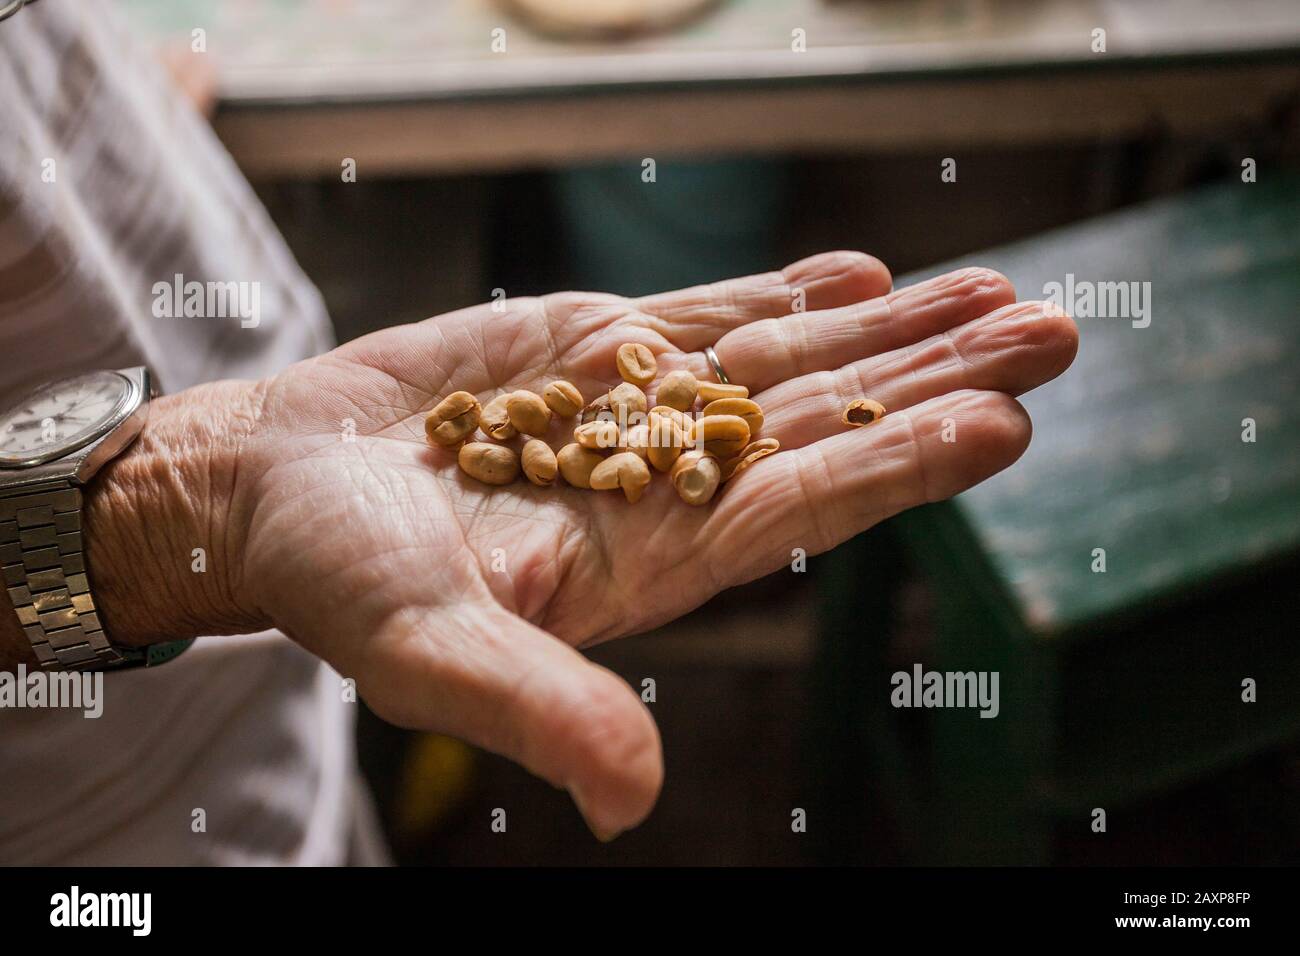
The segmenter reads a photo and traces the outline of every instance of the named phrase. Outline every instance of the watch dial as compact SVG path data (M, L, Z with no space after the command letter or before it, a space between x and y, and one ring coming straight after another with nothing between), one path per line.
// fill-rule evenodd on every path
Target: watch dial
M14 463L59 457L97 438L113 424L130 395L131 387L127 379L114 372L91 373L52 384L0 414L0 462Z

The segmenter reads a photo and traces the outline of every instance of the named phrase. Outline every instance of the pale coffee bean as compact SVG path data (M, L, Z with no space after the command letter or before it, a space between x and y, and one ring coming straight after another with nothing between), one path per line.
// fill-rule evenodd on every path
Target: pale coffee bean
M577 387L568 381L558 380L547 385L543 393L543 400L553 413L563 418L572 417L580 412L584 406L583 397Z
M634 343L625 343L618 348L616 355L616 364L619 374L625 381L643 388L653 380L657 371L657 363L653 352L646 346Z
M583 408L580 421L583 425L603 417L609 419L612 415L609 392L606 392L594 399Z
M601 490L622 489L628 502L637 503L651 480L651 473L645 461L633 452L622 452L607 458L593 469L590 475L590 485L592 489Z
M655 405L648 414L650 417L659 416L672 420L683 433L688 433L691 429L693 420L687 412L664 405Z
M454 447L469 437L478 425L482 409L476 396L464 391L457 391L443 399L425 419L426 436L429 442L444 447Z
M506 407L510 423L516 430L524 434L537 437L544 436L548 430L552 413L540 395L526 390L518 390L507 396Z
M702 382L699 384L698 395L699 399L706 405L711 402L725 398L749 398L749 391L747 387L738 385Z
M462 446L458 454L458 464L465 473L479 481L492 485L507 485L518 477L520 470L519 456L511 449L506 446L484 442L469 442Z
M756 402L747 398L725 398L712 401L704 407L702 414L706 417L716 415L733 415L743 418L749 426L750 437L755 436L761 428L764 421L762 409Z
M656 396L657 404L683 412L690 410L695 402L699 387L698 381L690 371L681 370L668 373L660 383Z
M695 420L692 435L693 445L704 450L722 460L732 457L750 442L750 433L748 424L743 417L732 415L712 415Z
M861 427L872 423L880 419L887 411L881 403L871 399L860 399L852 402L846 407L842 415L841 422L849 427Z
M506 405L510 393L506 393L497 396L489 401L484 407L480 419L480 426L486 436L499 441L506 441L513 438L517 435L517 430L510 423Z
M685 444L685 436L676 419L651 411L648 428L649 446L646 459L658 472L669 472L681 454Z
M644 414L647 410L648 404L645 394L638 386L630 382L624 382L610 391L609 396L610 407L619 421L621 425L627 425L631 416L636 413Z
M558 468L556 455L544 440L533 438L526 443L521 454L521 461L523 473L531 483L544 487L554 484Z
M739 454L722 464L722 482L727 482L762 458L775 453L780 447L778 440L774 438L762 438L748 444Z
M591 489L590 476L595 467L605 461L605 457L598 452L584 447L575 442L563 446L556 455L558 470L568 484L576 488Z
M594 450L611 450L619 446L621 435L617 422L610 420L601 419L582 424L575 428L573 435L576 442L583 447Z
M703 451L690 451L682 454L674 465L670 473L670 478L680 498L689 505L697 506L705 504L714 496L721 481L721 470L718 462L714 457Z

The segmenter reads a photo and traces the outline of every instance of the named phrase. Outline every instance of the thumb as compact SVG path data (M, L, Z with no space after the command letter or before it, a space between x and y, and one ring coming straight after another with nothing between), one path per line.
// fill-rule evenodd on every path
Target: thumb
M450 734L507 757L571 795L594 834L606 841L643 821L653 807L663 781L661 741L651 715L633 689L611 671L593 663L554 636L493 604L461 604L436 608L408 608L389 617L363 653L356 669L358 690L377 715L399 725Z

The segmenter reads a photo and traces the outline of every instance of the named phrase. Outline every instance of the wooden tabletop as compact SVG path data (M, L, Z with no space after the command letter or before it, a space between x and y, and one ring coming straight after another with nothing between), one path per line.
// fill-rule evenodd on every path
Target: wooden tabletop
M719 0L686 25L664 33L599 42L569 41L541 35L514 16L505 2L471 0L123 0L132 21L151 39L188 41L193 27L205 29L208 53L220 64L222 101L231 106L374 102L654 87L665 85L952 74L997 69L1178 59L1300 50L1300 19L1292 0L1148 0L1143 4L1071 0L965 0ZM1093 30L1105 30L1105 53L1094 51ZM495 30L504 31L505 50L493 50ZM796 50L796 31L801 32L804 50Z
M540 36L492 0L122 0L132 23L152 43L186 43L199 27L220 78L217 129L246 172L253 176L336 175L343 155L373 175L513 169L649 155L832 152L924 147L932 144L1048 142L1134 135L1159 124L1176 134L1192 134L1213 124L1257 122L1296 91L1300 25L1293 0L1123 2L932 0L724 0L680 30L605 43L571 42ZM505 30L505 52L492 52L493 30ZM1106 31L1105 53L1093 49L1098 28Z
M1063 377L1023 399L1034 421L1034 438L1026 455L1007 471L955 500L958 513L1022 620L1039 636L1079 633L1101 620L1146 613L1159 603L1300 550L1300 230L1300 177L1267 170L1257 183L1231 182L1109 215L925 271L926 276L963 264L989 265L1013 279L1021 298L1041 298L1073 280L1074 295L1064 304L1078 319L1081 343L1076 363ZM1096 282L1139 283L1128 291L1149 289L1149 326L1131 302L1125 316L1084 317L1086 291ZM1094 572L1094 549L1105 549L1105 573ZM1254 422L1254 442L1242 440L1247 418Z

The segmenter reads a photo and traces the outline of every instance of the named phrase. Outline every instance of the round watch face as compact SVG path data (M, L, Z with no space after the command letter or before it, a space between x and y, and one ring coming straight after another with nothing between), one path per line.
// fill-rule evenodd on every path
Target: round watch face
M59 458L99 438L119 422L132 394L133 386L129 380L115 372L98 371L49 384L0 414L0 466L31 465Z

